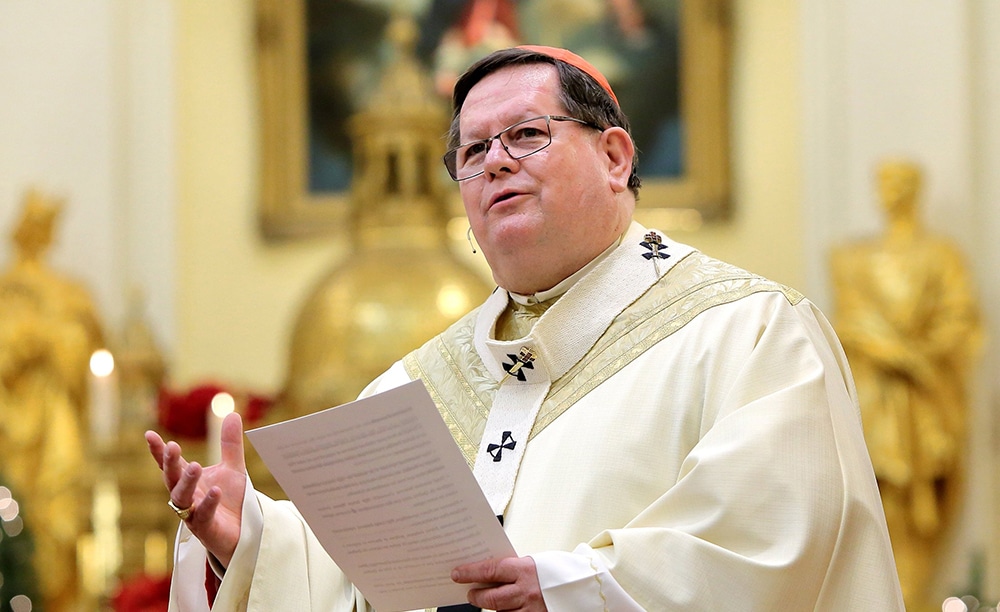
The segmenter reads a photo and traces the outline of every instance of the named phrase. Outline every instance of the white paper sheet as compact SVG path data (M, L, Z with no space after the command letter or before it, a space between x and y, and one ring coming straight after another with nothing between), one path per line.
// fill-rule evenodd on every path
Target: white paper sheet
M332 558L379 612L389 612L464 603L469 585L458 585L449 578L454 566L493 557L502 559L516 554L421 381L416 381L387 392L299 418L246 432L250 441Z

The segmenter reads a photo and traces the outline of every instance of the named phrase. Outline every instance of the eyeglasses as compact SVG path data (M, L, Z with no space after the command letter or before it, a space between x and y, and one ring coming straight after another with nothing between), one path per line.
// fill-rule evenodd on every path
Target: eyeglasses
M518 160L538 152L550 145L552 141L550 121L572 121L601 131L605 129L590 122L572 117L556 115L546 115L523 120L508 127L492 137L463 144L449 150L443 158L446 167L452 179L456 181L462 181L474 178L484 173L484 165L493 140L498 140L511 158Z

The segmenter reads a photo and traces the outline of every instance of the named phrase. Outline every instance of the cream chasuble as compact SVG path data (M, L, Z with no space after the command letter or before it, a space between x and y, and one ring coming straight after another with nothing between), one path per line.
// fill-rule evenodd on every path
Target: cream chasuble
M525 337L510 341L495 340L491 336L498 318L508 306L508 295L501 291L495 291L480 309L475 326L474 345L486 371L494 378L496 388L474 463L474 473L496 514L502 516L511 497L518 469L539 410L550 389L552 382L560 378L587 353L621 312L650 288L673 264L692 252L692 248L677 244L662 246L660 234L650 233L656 252L645 237L646 231L637 224L631 227L619 246L569 289L570 299L558 302L544 313Z
M549 610L902 610L902 603L877 489L862 435L853 384L836 336L822 314L796 292L664 239L648 239L646 230L634 223L620 244L551 306L523 339L495 341L492 330L509 297L500 289L481 307L393 367L364 391L366 396L421 377L505 527L518 554L533 556ZM244 509L244 532L217 599L217 609L340 611L368 609L366 603L321 549L292 505L248 491ZM174 610L205 595L204 588L193 580L174 585ZM205 569L188 549L199 544L182 532L184 565Z

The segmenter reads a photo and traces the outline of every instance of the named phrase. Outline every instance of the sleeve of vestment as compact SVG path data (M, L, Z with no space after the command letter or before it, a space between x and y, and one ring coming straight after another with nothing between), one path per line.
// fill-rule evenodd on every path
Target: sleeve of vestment
M323 612L368 611L367 604L327 554L293 505L286 501L275 501L253 490L248 481L243 509L240 540L219 588L213 610L261 612L284 609ZM206 551L182 524L179 533L171 596L171 611L207 610L207 595L204 587Z

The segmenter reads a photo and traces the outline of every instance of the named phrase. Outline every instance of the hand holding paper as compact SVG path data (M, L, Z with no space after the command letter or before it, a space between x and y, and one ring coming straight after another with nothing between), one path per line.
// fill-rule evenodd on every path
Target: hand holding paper
M466 602L467 585L457 584L450 578L453 568L485 559L511 557L516 555L422 383L417 381L387 392L307 416L247 432L251 442L332 558L372 604L381 611L406 610Z

